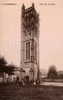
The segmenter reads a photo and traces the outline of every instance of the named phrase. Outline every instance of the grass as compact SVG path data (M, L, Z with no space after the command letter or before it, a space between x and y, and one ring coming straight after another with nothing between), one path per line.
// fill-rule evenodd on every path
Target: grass
M16 86L12 84L13 85L0 85L0 100L63 100L63 87L58 87L46 86L32 87L21 87L17 88Z

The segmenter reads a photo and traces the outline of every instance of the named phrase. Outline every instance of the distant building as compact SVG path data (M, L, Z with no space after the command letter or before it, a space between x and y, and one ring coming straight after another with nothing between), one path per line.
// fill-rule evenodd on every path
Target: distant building
M22 11L21 22L22 20L21 27L21 78L24 78L29 77L29 80L37 80L39 73L38 75L39 69L39 17L38 13L37 13L35 8L33 3L32 6L29 8L25 8L24 3L22 7Z

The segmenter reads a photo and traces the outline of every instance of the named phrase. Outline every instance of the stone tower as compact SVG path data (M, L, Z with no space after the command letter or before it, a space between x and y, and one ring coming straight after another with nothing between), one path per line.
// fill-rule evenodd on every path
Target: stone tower
M39 65L39 17L38 13L37 13L35 8L33 3L32 6L28 8L25 8L24 3L22 6L21 24L21 78L29 77L29 80L35 80L36 81L38 77Z

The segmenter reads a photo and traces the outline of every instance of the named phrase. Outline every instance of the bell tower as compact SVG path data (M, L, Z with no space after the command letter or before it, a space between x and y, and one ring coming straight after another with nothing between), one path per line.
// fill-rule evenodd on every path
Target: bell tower
M23 78L27 76L29 77L29 80L37 80L38 76L37 78L39 66L39 15L36 11L34 4L32 4L32 6L28 8L25 8L25 6L23 3L22 8L21 23L21 63L22 75L21 73L22 77Z

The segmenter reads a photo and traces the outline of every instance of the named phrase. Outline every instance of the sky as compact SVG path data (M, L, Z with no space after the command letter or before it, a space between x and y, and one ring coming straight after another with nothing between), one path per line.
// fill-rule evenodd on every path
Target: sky
M23 3L24 3L26 7L30 7L34 1L35 5L35 7L37 11L39 14L39 20L40 18L39 22L40 24L39 31L40 29L39 40L39 56L40 68L43 69L47 69L51 66L49 65L56 65L57 69L59 70L63 70L63 0L5 0L7 1L3 0L0 0L0 56L4 56L6 60L7 60L9 64L14 64L18 66L19 67L20 67L21 53L21 8ZM14 5L6 5L9 3L14 3Z

